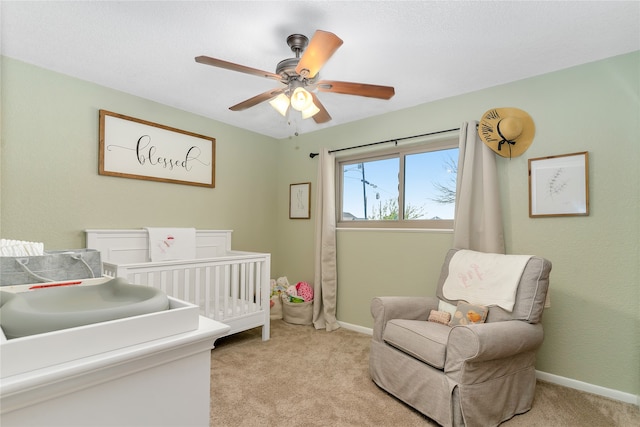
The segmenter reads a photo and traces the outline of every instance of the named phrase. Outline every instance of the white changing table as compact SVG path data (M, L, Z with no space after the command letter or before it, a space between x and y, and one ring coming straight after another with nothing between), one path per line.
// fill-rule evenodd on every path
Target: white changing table
M165 312L139 316L5 341L0 344L1 367L0 374L0 423L3 427L18 426L128 426L209 426L210 398L210 358L214 341L228 332L229 326L198 315L196 307L177 300L171 300L171 309ZM180 323L187 325L180 330Z

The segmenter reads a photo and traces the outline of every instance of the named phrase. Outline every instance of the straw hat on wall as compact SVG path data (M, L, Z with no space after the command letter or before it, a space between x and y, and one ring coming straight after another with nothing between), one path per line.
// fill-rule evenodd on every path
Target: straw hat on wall
M478 127L478 133L483 143L493 150L497 154L503 157L510 158L519 156L525 152L531 144L533 140L535 132L535 126L530 115L524 111L516 108L495 108L484 113Z

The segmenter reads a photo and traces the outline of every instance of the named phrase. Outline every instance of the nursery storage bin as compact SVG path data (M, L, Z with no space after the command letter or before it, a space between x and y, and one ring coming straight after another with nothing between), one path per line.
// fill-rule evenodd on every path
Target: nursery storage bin
M282 296L282 317L285 322L300 325L309 325L312 323L313 311L313 301L294 303L290 302L286 296Z

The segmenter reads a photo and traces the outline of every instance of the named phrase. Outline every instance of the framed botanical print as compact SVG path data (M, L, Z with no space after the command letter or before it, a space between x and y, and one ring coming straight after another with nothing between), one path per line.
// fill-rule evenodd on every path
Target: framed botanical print
M310 219L310 211L311 183L306 183L290 184L289 216L290 219Z
M576 153L529 159L529 217L576 216L585 216L589 214L588 151Z

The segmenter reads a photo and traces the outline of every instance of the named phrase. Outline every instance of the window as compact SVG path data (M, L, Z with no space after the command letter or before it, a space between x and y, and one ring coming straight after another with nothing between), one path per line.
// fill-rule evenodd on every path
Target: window
M429 228L452 229L454 216L458 153L458 141L457 137L413 144L356 156L342 157L337 160L337 188L338 226L345 227L416 228Z

